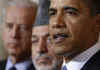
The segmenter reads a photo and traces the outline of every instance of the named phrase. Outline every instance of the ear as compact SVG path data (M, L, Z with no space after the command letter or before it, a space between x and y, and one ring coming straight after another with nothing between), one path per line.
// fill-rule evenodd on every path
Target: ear
M96 25L95 28L96 26L96 31L99 32L100 32L100 15L99 13L96 17Z

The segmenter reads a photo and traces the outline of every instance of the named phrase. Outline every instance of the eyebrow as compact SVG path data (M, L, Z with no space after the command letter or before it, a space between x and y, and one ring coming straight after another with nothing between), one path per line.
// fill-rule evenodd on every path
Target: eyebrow
M63 7L64 10L72 9L73 10L79 12L79 10L75 8L67 6Z
M57 13L57 10L53 8L49 8L49 11L56 11Z
M36 37L36 35L32 34L32 38Z

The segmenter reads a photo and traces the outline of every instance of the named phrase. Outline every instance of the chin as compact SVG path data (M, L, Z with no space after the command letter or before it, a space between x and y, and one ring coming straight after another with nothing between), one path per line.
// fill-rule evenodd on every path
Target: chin
M36 70L53 70L55 69L51 66L38 66L37 65Z
M23 54L19 51L15 50L10 50L8 53L9 55L14 56L20 56L18 55Z
M56 61L52 61L52 64L45 64L47 65L42 64L40 65L35 62L37 61L35 61L33 62L36 69L37 70L54 70L58 67L59 63Z

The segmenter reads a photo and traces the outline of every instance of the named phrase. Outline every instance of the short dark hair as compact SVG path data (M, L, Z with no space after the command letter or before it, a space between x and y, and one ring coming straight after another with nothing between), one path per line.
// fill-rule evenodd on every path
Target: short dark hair
M90 7L90 11L91 15L93 15L100 14L100 0L83 0L84 2L88 7L89 9Z

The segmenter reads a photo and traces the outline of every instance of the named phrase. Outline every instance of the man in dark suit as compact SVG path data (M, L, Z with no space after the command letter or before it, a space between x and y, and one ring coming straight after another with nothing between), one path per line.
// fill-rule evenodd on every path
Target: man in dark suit
M100 5L100 0L50 0L50 3L51 1L49 12L50 18L49 31L50 29L51 40L50 38L53 47L57 55L58 54L59 56L63 56L65 57L63 67L62 65L62 70L100 70L100 44L98 42L99 35L100 29L100 8L99 3Z
M32 25L34 22L37 9L38 5L38 3L34 1L33 3L31 0L13 0L8 3L8 7L5 9L4 16L4 30L3 34L4 48L7 50L8 54L8 59L4 61L1 61L0 64L0 70L34 70L34 68L30 57L31 55L31 48L32 44L31 40L32 34Z

